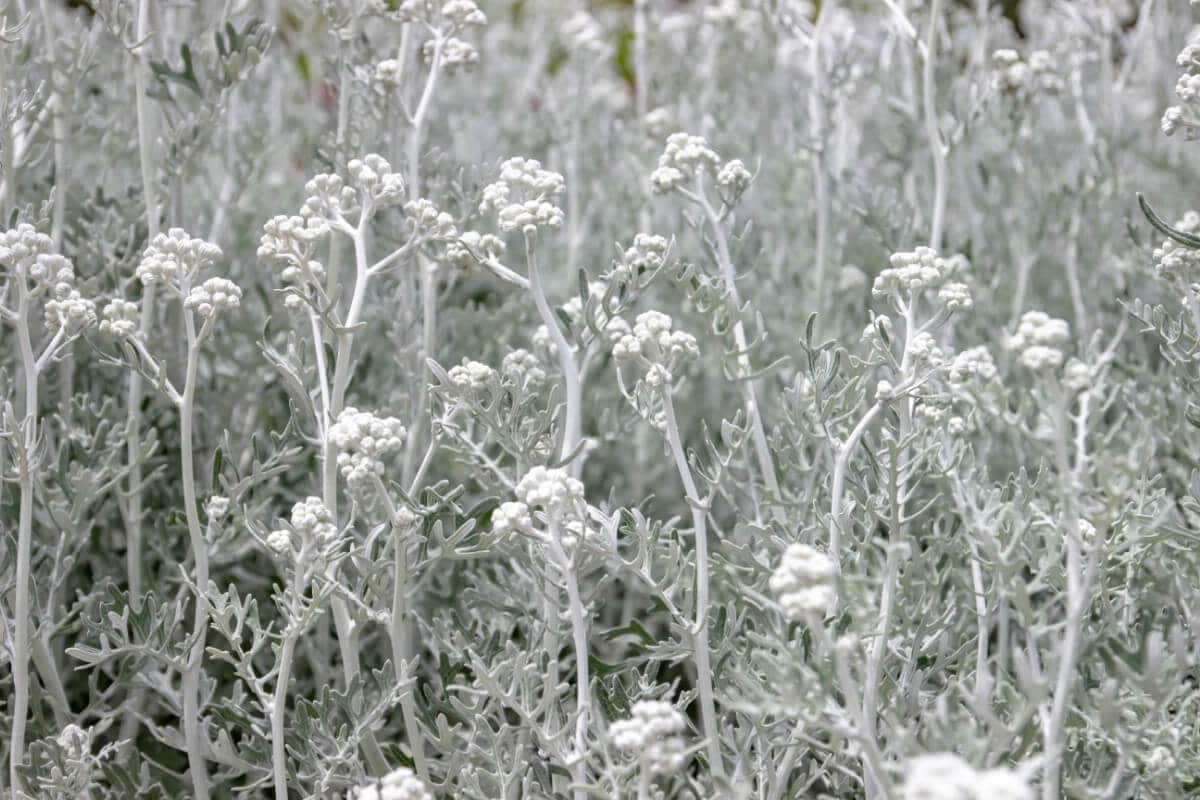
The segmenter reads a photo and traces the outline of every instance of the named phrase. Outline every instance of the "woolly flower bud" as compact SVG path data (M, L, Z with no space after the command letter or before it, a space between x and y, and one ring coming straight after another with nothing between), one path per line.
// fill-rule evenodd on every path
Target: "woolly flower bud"
M453 388L464 394L482 390L488 387L497 377L494 369L487 365L480 362L464 359L461 364L450 369L448 373L450 384Z
M663 193L682 186L684 182L702 173L716 174L721 167L721 158L709 147L706 138L681 132L677 132L668 136L666 146L658 161L657 169L651 174L651 184L654 191ZM727 176L730 180L740 180L740 174L735 163L745 169L739 162L730 162L731 169Z
M942 258L933 248L919 247L910 252L898 252L891 255L890 262L891 266L881 271L874 282L873 293L877 296L896 294L907 298L928 289L939 288L961 268L961 262L952 258Z
M415 228L429 238L437 240L453 240L458 234L453 218L449 213L440 211L431 201L423 198L417 198L404 204L403 209L405 216L409 218Z
M363 493L373 488L376 479L384 473L383 458L402 449L406 430L399 420L393 417L380 418L369 412L361 412L352 407L348 407L339 414L337 421L329 427L328 438L339 452L337 460L341 473L354 492Z
M492 530L498 535L506 536L516 533L527 533L532 529L533 523L528 506L523 502L508 501L503 503L491 513Z
M1069 325L1065 320L1053 318L1041 311L1030 311L1023 314L1016 332L1007 340L1008 349L1018 352L1020 362L1029 369L1036 371L1054 369L1062 365L1064 358L1063 350L1071 341Z
M609 729L609 737L615 747L625 753L638 755L641 765L652 774L666 775L680 769L685 762L683 734L687 728L686 718L670 704L662 701L642 700L632 705L630 718L613 722Z
M36 283L44 287L52 287L72 283L75 277L72 263L65 257L59 254L43 253L36 256L28 268L28 275Z
M769 586L777 596L786 616L793 621L804 621L816 615L823 615L836 599L833 584L835 568L830 558L823 553L809 546L799 543L790 545L784 553L780 564L769 580Z
M972 381L985 382L992 380L997 376L997 371L990 352L982 345L957 353L946 369L947 380L953 385L960 386Z
M580 481L569 476L567 472L561 469L535 466L519 481L515 489L518 499L531 508L540 508L551 514L557 514L574 511L584 500L583 486Z
M349 796L349 800L434 800L432 794L421 780L410 769L399 767L373 783L355 788Z
M304 537L316 542L325 542L331 540L336 534L336 527L331 513L320 498L310 496L305 499L294 504L291 513L290 521L294 531Z
M881 380L877 382L876 391L876 398L881 402L887 402L893 399L896 395L895 388L891 382L887 380Z
M652 271L662 266L669 248L669 241L663 236L644 233L637 233L634 239L633 245L625 250L623 256L625 266L640 272L644 270Z
M403 65L398 59L387 59L377 64L373 76L375 81L387 88L393 88L397 87L401 84L403 77Z
M176 283L185 275L192 275L209 266L222 256L222 251L217 246L198 238L192 238L182 228L172 228L165 234L157 234L145 251L135 273L144 285L156 283Z
M1073 358L1067 362L1064 372L1063 382L1071 391L1081 392L1089 388L1092 381L1091 369L1087 364L1077 359Z
M501 372L503 376L512 380L520 386L538 386L544 383L547 377L539 359L535 355L524 349L516 349L507 354L504 358L501 365Z
M283 529L278 529L269 533L266 538L266 544L272 551L280 555L286 554L290 552L292 547L292 540L290 531Z
M901 793L902 800L969 800L974 797L973 793L977 774L964 760L951 753L940 753L916 757L908 761L905 780Z
M481 27L486 25L488 21L486 16L472 0L449 0L441 7L441 14L457 28L462 28L470 26Z
M950 282L941 287L938 294L938 301L950 311L964 311L973 309L973 300L969 289L966 284L959 282Z
M474 266L477 261L486 261L495 259L504 254L506 246L503 240L492 234L483 234L473 231L466 231L454 239L450 240L445 249L445 257L448 262L462 269L468 269Z
M927 332L921 332L916 335L909 346L910 355L915 363L933 368L940 367L945 361L945 355L932 335Z
M24 268L32 273L34 264L39 256L50 253L53 243L50 237L37 232L33 226L27 223L20 223L16 228L0 233L0 264L12 268Z
M564 40L568 50L586 55L597 56L605 54L609 49L605 39L605 31L591 14L583 10L579 10L570 16L560 27L560 33Z
M1032 51L1026 61L1015 50L1007 49L994 51L992 59L992 86L998 91L1011 97L1026 100L1039 93L1053 94L1061 90L1064 84L1058 73L1059 67L1056 59L1050 52L1043 50Z
M752 175L741 160L733 159L722 166L717 176L718 185L727 192L734 197L740 196L748 187L752 180Z
M81 296L78 290L69 287L65 292L61 292L56 298L47 302L44 309L46 323L52 329L62 328L69 333L75 333L87 327L94 325L97 319L94 302Z
M241 289L231 281L223 278L210 278L200 285L191 289L184 302L184 307L195 311L207 319L216 318L223 310L239 308L242 293Z
M223 518L229 512L230 506L230 501L228 497L218 495L214 495L208 498L205 508L207 517L211 520Z
M360 193L363 202L369 200L377 206L385 206L397 203L404 197L405 189L403 178L399 173L393 172L390 163L380 155L372 153L350 161L347 165L347 172Z
M561 227L565 214L552 203L561 195L565 187L562 175L556 172L544 170L538 160L515 157L502 162L499 180L485 187L480 208L481 213L496 212L500 229L506 231Z
M668 131L673 125L673 116L670 110L664 107L658 107L648 112L643 119L643 124L648 135L656 139L660 139L667 135Z
M339 175L328 173L322 173L314 176L305 184L305 190L308 195L301 208L300 216L304 218L313 218L323 222L329 222L339 219L355 210L358 206L358 196L354 189L346 185Z
M474 45L456 37L449 37L441 44L441 64L448 69L473 66L479 62L479 54ZM427 63L432 62L436 48L436 43L432 39L422 46L422 57Z
M91 743L90 731L72 723L65 726L56 738L56 743L66 758L75 761L81 760L90 753Z
M137 303L118 298L107 303L102 312L103 319L99 328L102 335L120 339L135 336L138 332L141 317Z
M1200 251L1189 248L1172 239L1168 238L1163 240L1160 246L1153 251L1156 271L1159 276L1167 280L1174 280L1178 279L1193 280L1200 275ZM1200 213L1190 209L1173 227L1184 233L1193 234L1200 233Z

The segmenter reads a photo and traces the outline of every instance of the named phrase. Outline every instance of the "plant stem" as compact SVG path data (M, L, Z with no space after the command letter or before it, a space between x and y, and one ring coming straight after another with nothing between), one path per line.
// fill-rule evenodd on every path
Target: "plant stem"
M405 531L398 530L393 522L394 558L394 575L391 617L389 631L394 669L398 678L407 663L413 658L406 615L407 609L408 567ZM424 750L424 742L417 718L415 700L416 684L414 679L413 689L402 696L400 703L407 736L418 776L425 782L429 782L429 772Z
M582 438L582 404L580 375L571 348L559 326L559 321L550 307L544 291L536 258L536 233L527 232L525 236L528 275L531 293L540 316L555 345L557 358L563 375L566 393L566 415L560 452L560 459L565 462L573 454ZM569 474L577 479L582 469L582 459L576 457L567 465Z
M828 232L831 213L826 156L827 125L825 117L824 92L825 76L821 44L834 1L826 0L819 7L809 53L813 85L809 97L810 133L813 150L813 175L816 216L814 305L819 311L825 308L824 301L828 254Z
M272 745L272 765L276 800L288 800L286 761L285 720L287 693L297 637L291 630L289 625L289 630L284 636L281 649L271 713Z
M714 699L712 670L710 660L707 619L709 602L709 564L705 505L699 496L687 459L679 431L672 398L668 387L664 387L663 400L667 439L690 507L695 537L696 559L696 600L694 642L694 655L697 672L697 686L700 700L702 724L710 767L717 777L723 778L725 773L721 753Z
M183 731L188 753L189 771L196 800L208 800L210 795L204 744L200 726L199 695L208 619L207 591L209 580L209 567L207 541L200 523L196 501L193 449L194 404L200 340L207 331L208 323L204 325L201 336L197 335L192 312L183 310L187 345L186 373L180 406L182 486L189 537L195 563L194 577L197 593L192 634L196 639L189 654L182 681ZM185 282L182 294L188 294Z
M30 588L34 467L38 420L38 372L30 334L30 293L24 269L20 269L16 276L18 299L16 326L24 387L23 430L23 446L18 465L19 499L18 537L14 614L15 624L12 665L13 687L11 743L9 751L10 783L14 800L22 795L18 768L24 760L26 728L29 702L30 616Z
M943 233L946 199L946 150L941 135L937 119L935 74L937 59L937 26L942 0L931 0L924 52L923 75L923 101L926 132L930 145L934 174L934 197L929 246L936 251L940 249Z

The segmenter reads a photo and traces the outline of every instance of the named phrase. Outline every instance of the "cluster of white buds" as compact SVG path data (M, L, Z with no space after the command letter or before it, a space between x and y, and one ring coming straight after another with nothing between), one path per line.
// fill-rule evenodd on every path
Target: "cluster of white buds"
M108 301L102 312L102 320L99 327L100 334L120 339L136 336L139 332L140 320L140 312L137 303L119 298Z
M1093 372L1090 366L1077 358L1071 358L1066 363L1063 373L1063 384L1069 389L1076 392L1081 392L1091 388L1093 381Z
M650 179L652 189L658 193L666 193L680 188L689 189L692 182L705 174L716 175L722 166L721 160L716 152L712 150L704 137L691 135L683 132L676 132L668 136L664 152L658 159L658 166L652 173Z
M723 191L727 200L732 201L744 193L753 179L752 175L740 159L733 159L723 165L717 173L717 184Z
M946 367L946 377L951 386L958 388L964 388L973 383L985 383L993 380L999 375L990 352L983 346L978 346L957 353Z
M467 396L486 389L496 381L497 377L496 371L488 365L464 358L461 364L451 368L447 374L450 385L457 393Z
M205 507L206 514L209 520L218 520L224 518L229 512L231 503L228 497L221 495L211 495L207 501Z
M506 232L520 230L526 233L533 233L539 228L560 228L564 220L564 212L553 203L565 189L563 175L543 168L538 160L515 157L503 162L498 180L484 188L480 209L482 213L497 212L499 228Z
M568 52L596 58L602 57L610 51L604 30L592 14L580 9L565 20L560 27L559 31Z
M1200 276L1200 250L1192 249L1170 238L1165 238L1159 247L1154 249L1153 254L1157 274L1164 279L1172 281L1179 280L1193 280ZM1184 233L1195 235L1200 234L1200 213L1194 210L1189 210L1175 223L1174 228Z
M197 313L206 320L216 318L222 311L239 308L242 291L237 285L227 279L214 277L204 281L201 285L191 288L184 302L184 307Z
M1023 314L1015 333L1009 337L1006 343L1006 348L1017 353L1020 363L1035 372L1056 369L1064 363L1064 351L1071 342L1070 328L1065 320L1053 318L1041 311L1030 311Z
M357 192L351 187L347 186L341 176L333 173L320 173L309 179L305 185L306 198L300 210L300 216L306 219L314 219L327 223L343 220L346 216L351 214L359 208L359 200Z
M479 53L476 47L465 40L455 37L449 37L440 43L440 62L443 67L449 70L473 66L479 62ZM423 43L422 56L426 63L431 63L439 45L432 40Z
M423 198L417 198L404 204L403 209L405 215L418 233L429 239L454 243L459 237L453 216L447 212L439 210L433 202Z
M923 331L916 334L909 345L909 351L913 366L936 370L944 366L947 360L944 352L930 333Z
M1184 72L1177 81L1175 93L1180 103L1166 109L1161 120L1161 129L1165 135L1172 136L1178 131L1182 130L1186 139L1190 140L1195 139L1200 131L1200 42L1191 42L1178 54L1176 63Z
M348 800L434 800L433 796L426 785L409 769L400 767L374 782L352 789Z
M402 62L397 59L386 59L377 63L373 76L373 80L378 87L385 89L394 89L402 83L404 71Z
M398 19L408 22L424 22L438 28L448 28L452 30L460 30L467 27L481 27L487 24L487 17L473 0L401 0L394 9L394 14ZM384 0L373 0L377 10L381 13L388 12L390 4Z
M938 753L911 758L906 765L906 777L901 792L901 800L1033 800L1034 794L1025 779L1014 770L1003 768L976 770L954 753Z
M337 535L337 528L331 512L320 498L311 496L294 504L291 511L289 527L276 529L267 535L267 546L280 555L291 554L295 537L299 537L302 547L306 545L320 547L333 541Z
M658 107L647 112L643 119L643 124L647 136L653 139L663 139L675 127L675 120L671 110L665 107Z
M931 248L921 246L910 252L897 252L890 255L890 266L879 273L874 281L873 294L880 297L890 296L908 300L927 290L939 289L939 301L950 311L968 309L973 305L968 287L962 282L955 280L966 268L966 259L960 256L943 257Z
M683 735L687 728L686 717L670 704L664 701L642 700L632 705L630 718L613 722L609 729L609 739L618 750L638 757L642 768L651 774L668 775L680 769L684 764L686 759Z
M405 184L400 173L392 171L391 164L382 156L374 153L349 161L346 168L354 187L359 191L360 201L364 205L369 202L378 208L399 203L405 197Z
M501 238L492 234L483 234L473 231L466 231L448 243L445 250L445 257L448 262L462 269L470 269L478 262L498 259L506 251L506 245Z
M278 215L265 223L257 254L260 258L277 260L284 265L280 276L286 283L319 285L325 278L325 269L321 263L311 257L315 244L329 233L329 225L324 219L313 216L294 216Z
M582 483L578 480L569 476L565 470L538 465L530 469L514 488L519 501L531 509L542 509L548 516L566 517L576 514L584 501L584 491Z
M503 502L492 512L491 521L492 529L497 535L506 537L515 534L529 533L533 528L533 521L529 508L525 503L516 501Z
M630 271L632 276L647 271L651 272L660 268L665 263L670 244L668 239L659 235L644 233L637 233L634 238L633 244L624 251L621 266Z
M180 281L190 277L214 263L223 254L219 247L201 239L191 237L182 228L172 228L166 233L156 235L145 251L135 273L144 286L159 283L178 287Z
M1058 63L1053 54L1045 50L1037 50L1030 53L1027 60L1016 51L1011 49L999 49L992 54L992 86L996 91L1013 98L1028 99L1037 94L1053 94L1061 91L1064 85L1059 73Z
M51 253L53 243L51 237L40 233L29 223L20 223L17 227L0 233L0 264L12 269L24 270L31 279L39 283L45 282L60 271L65 258ZM74 277L72 269L70 279Z
M699 353L698 345L694 336L685 332L672 330L673 322L671 317L661 312L651 310L644 312L637 317L630 333L621 336L613 346L613 356L620 363L641 363L647 367L649 372L666 372L668 379L675 366L683 360L697 357Z
M519 387L535 387L543 385L547 379L547 375L540 360L531 352L522 348L518 348L505 355L502 361L500 373L503 378L511 381Z
M770 588L777 596L786 616L793 621L804 622L818 616L823 616L833 604L836 598L834 586L835 566L827 555L807 545L797 543L791 545L785 550L780 564L769 580Z
M339 415L336 422L329 427L328 438L338 451L337 463L341 473L354 493L368 496L384 471L383 458L402 449L406 430L399 420L393 417L383 417L348 406Z
M61 283L55 286L55 297L46 302L44 311L46 324L52 330L63 329L66 333L74 334L95 324L97 319L94 302L82 296L76 288L63 288Z

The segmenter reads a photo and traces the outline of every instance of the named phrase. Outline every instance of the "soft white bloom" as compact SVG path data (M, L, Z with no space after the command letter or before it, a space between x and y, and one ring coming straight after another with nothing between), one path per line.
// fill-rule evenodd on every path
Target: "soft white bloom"
M205 507L207 517L211 520L215 520L223 518L229 512L230 506L230 502L229 498L221 495L211 495L208 500Z
M480 211L484 213L496 212L500 230L510 231L561 227L564 217L562 210L553 204L565 189L562 175L542 168L538 160L515 157L507 160L502 164L498 180L484 188Z
M292 543L291 532L285 529L276 529L268 534L266 541L268 547L277 554L282 555L291 552Z
M198 238L191 237L182 228L172 228L166 233L156 235L145 251L135 273L144 285L156 283L176 284L183 277L193 275L210 265L223 255L217 246Z
M319 543L324 543L333 539L336 535L337 531L331 512L320 498L310 496L294 504L291 511L290 522L293 530L305 539Z
M950 311L965 311L973 308L973 300L969 288L966 284L957 281L947 283L940 288L938 295L938 301Z
M449 37L441 44L441 64L448 69L473 66L479 62L479 53L476 47L467 41L454 37ZM431 62L436 51L436 43L431 40L425 43L422 48L422 56L426 62Z
M1070 389L1077 392L1081 392L1089 388L1092 382L1091 368L1085 363L1072 357L1066 364L1063 375L1063 383Z
M359 159L353 159L347 165L347 171L363 202L369 201L375 205L382 207L400 202L405 197L405 186L401 174L392 171L389 161L377 154L368 154Z
M516 349L507 354L502 361L501 372L503 376L512 380L520 386L536 387L544 383L547 377L540 361L537 356L525 349Z
M384 471L384 459L402 448L406 430L399 420L393 417L383 417L348 406L339 415L337 421L329 427L328 436L330 441L339 452L337 460L341 473L355 493L369 492Z
M35 264L41 256L50 255L53 243L50 237L40 233L29 223L19 223L17 227L0 233L0 264L7 267L25 269L33 280L39 280ZM49 274L50 268L45 268L45 274Z
M47 325L52 329L62 328L68 333L76 333L84 328L94 325L97 320L94 301L83 297L78 290L71 288L59 291L64 287L60 284L56 289L56 298L46 302L44 312Z
M753 177L742 161L738 159L733 159L722 166L717 176L718 185L733 197L740 196L749 186Z
M346 185L339 175L331 173L322 173L313 176L305 185L307 196L301 208L300 216L307 219L315 219L329 223L341 221L359 207L358 193L351 187Z
M140 312L137 303L117 298L107 302L102 312L102 320L99 327L101 334L117 338L125 338L134 336L139 332L140 320Z
M613 722L609 729L609 738L618 750L638 757L643 769L652 774L663 775L669 774L681 768L685 762L683 734L687 729L686 718L670 704L662 701L642 700L632 705L630 718Z
M706 138L681 132L677 132L668 136L665 150L659 158L657 167L651 175L651 185L655 192L663 193L682 186L702 174L716 175L721 166L721 159L709 146ZM737 181L742 177L735 164L727 175L728 180Z
M957 755L950 753L937 753L909 759L906 769L906 777L901 793L902 800L973 800L977 772Z
M646 131L649 136L656 139L664 138L674 123L674 118L669 108L664 107L658 107L647 112L643 120Z
M1170 238L1165 238L1153 252L1153 256L1157 273L1166 280L1182 279L1190 281L1200 277L1200 251L1185 246ZM1181 232L1191 234L1200 234L1200 213L1194 210L1189 210L1172 226Z
M403 65L398 59L387 59L377 63L374 74L374 80L385 87L392 88L398 87L402 83L403 75Z
M433 796L426 785L409 769L401 767L394 770L375 782L355 788L349 796L349 800L434 800Z
M952 385L962 386L971 382L978 382L983 383L993 380L998 374L990 352L983 346L977 346L956 354L946 370L946 378Z
M928 247L919 247L910 252L898 252L891 255L890 262L891 266L881 271L874 282L873 292L877 297L896 293L902 297L910 297L926 290L940 288L962 269L962 261L952 258L943 258L934 250Z
M503 503L492 512L491 522L493 531L499 535L509 535L515 533L527 533L532 529L533 523L528 505L522 502L511 501Z
M242 290L233 282L223 278L210 278L198 286L191 288L184 302L184 307L196 312L206 319L215 317L225 310L239 308Z
M462 363L450 369L448 375L451 386L460 392L467 393L483 390L496 380L496 371L489 366L480 362L464 359Z
M1016 331L1007 341L1008 349L1017 352L1020 362L1029 369L1036 371L1055 369L1063 364L1064 358L1063 350L1070 344L1071 338L1069 326L1065 320L1053 318L1041 311L1030 311L1023 314Z
M530 469L514 488L518 499L530 508L541 509L552 515L575 512L584 499L583 486L580 481L569 476L565 470L554 468L548 468L539 465Z
M992 58L992 86L999 92L1014 98L1027 99L1039 93L1053 94L1062 90L1064 83L1059 74L1057 59L1049 51L1037 50L1032 52L1027 60L1022 58L1020 54L1010 49L1002 49L994 52Z
M769 579L769 586L776 595L787 617L794 621L805 621L814 616L823 616L836 599L833 583L835 568L831 559L825 554L807 545L797 543L789 546L784 553L779 566Z
M457 28L464 28L469 26L480 27L486 26L488 21L485 14L473 0L448 0L442 5L441 12L442 16L448 20Z
M479 261L486 261L497 258L505 253L506 245L502 239L492 234L483 234L473 231L466 231L448 241L445 251L445 257L448 262L463 269L468 269L472 267Z

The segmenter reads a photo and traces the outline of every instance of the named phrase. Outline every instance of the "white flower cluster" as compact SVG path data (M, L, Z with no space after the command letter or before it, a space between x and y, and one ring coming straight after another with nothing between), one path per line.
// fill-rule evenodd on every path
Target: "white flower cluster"
M790 620L804 622L815 616L823 616L832 605L836 597L833 583L835 568L831 559L823 553L807 545L797 543L791 545L785 550L780 564L769 580L770 589L776 594L785 614Z
M993 358L985 346L977 346L956 354L946 368L946 377L951 386L958 388L962 388L972 383L984 383L994 380L998 373Z
M314 245L329 233L329 225L324 219L314 216L278 215L265 223L257 254L260 258L277 260L284 265L281 276L285 283L318 285L324 280L325 270L322 264L312 258Z
M72 287L62 290L62 283L55 286L55 298L46 302L44 311L46 323L51 330L62 328L65 332L73 334L96 323L95 303L91 300L83 297L78 290Z
M493 531L499 536L509 536L513 534L530 532L533 527L533 521L529 508L525 503L516 501L510 501L499 504L501 505L492 512L491 523Z
M1042 311L1030 311L1023 314L1015 333L1008 338L1006 345L1009 350L1017 352L1020 363L1034 371L1052 370L1061 366L1064 361L1064 351L1071 341L1071 335L1068 323L1064 320L1051 317Z
M375 782L355 788L350 795L349 800L434 800L433 796L426 785L409 769L401 767L394 770Z
M339 174L323 173L313 176L304 187L308 195L300 211L300 217L305 220L317 220L317 230L321 222L346 225L345 218L361 208L375 209L399 203L405 198L405 185L401 175L393 171L389 162L382 156L373 153L347 162L346 171L350 178L350 186ZM312 222L306 222L304 228L312 226Z
M568 52L596 58L602 57L608 53L609 49L604 29L591 14L581 8L561 24L559 31Z
M687 728L686 718L670 704L664 701L642 700L632 705L630 718L613 722L609 730L609 737L615 747L625 753L637 755L643 768L652 774L667 775L681 768L686 760L683 734Z
M272 531L267 537L267 544L274 551L282 555L292 552L293 536L299 536L302 542L319 547L332 541L337 536L337 528L331 513L320 498L311 496L294 504L290 516L290 529L282 528Z
M49 252L53 245L51 238L37 232L34 227L22 222L15 228L0 234L0 265L23 273L34 284L28 289L33 297L48 292L53 296L45 303L44 314L46 323L51 330L63 329L64 333L73 334L96 323L95 303L89 299L84 298L74 286L75 274L71 262L63 256Z
M568 516L577 512L584 499L583 484L578 480L569 476L565 470L538 465L530 469L514 488L519 501L532 509L540 509L552 516Z
M1153 254L1157 274L1167 280L1194 280L1200 276L1200 250L1191 249L1170 238L1165 238L1159 247L1154 249ZM1172 226L1183 233L1200 235L1200 213L1194 210L1189 210Z
M664 152L659 158L657 167L650 176L651 188L658 193L665 193L681 188L689 188L689 184L703 174L716 175L722 166L720 157L709 145L705 137L692 135L682 132L676 132L668 136Z
M884 269L876 277L872 291L878 297L891 296L909 299L927 290L938 289L940 302L950 311L970 309L973 304L968 286L955 279L966 269L966 260L960 256L943 257L931 248L921 246L910 252L897 252L890 255L890 267Z
M1185 73L1179 77L1176 86L1176 95L1180 103L1166 109L1161 120L1161 129L1165 135L1172 136L1178 131L1182 130L1186 139L1194 140L1200 132L1200 42L1191 42L1177 56L1176 63Z
M464 359L462 363L450 369L447 374L451 387L459 393L469 396L475 392L484 390L496 380L497 374L493 368L480 362L467 359Z
M698 357L699 353L698 345L694 336L685 332L672 330L673 320L668 314L652 310L639 314L630 332L620 337L613 346L613 356L620 363L640 362L648 367L666 371L668 380L673 369L681 360Z
M620 266L629 272L627 277L633 277L643 272L651 272L661 267L665 262L670 245L669 241L663 236L645 233L637 233L634 238L633 244L624 251Z
M501 366L501 375L522 387L535 387L544 384L547 378L546 372L537 356L527 350L518 348L504 356Z
M481 27L486 25L488 21L484 13L473 0L401 0L393 12L398 19L408 22L425 22L437 27L448 26L450 30L460 30L467 27ZM389 11L389 4L383 0L374 0L375 9L381 13Z
M172 228L166 233L157 235L146 249L135 273L144 285L160 283L176 287L183 278L192 276L213 263L223 255L219 247L201 239L191 237L182 228Z
M1052 94L1061 91L1064 85L1059 73L1058 63L1053 54L1045 50L1037 50L1030 53L1027 60L1016 51L1011 49L999 49L992 54L992 86L997 91L1014 98L1028 99L1037 94Z
M108 336L119 339L133 337L139 333L140 317L139 307L136 303L119 298L116 298L107 303L102 312L102 320L99 328L102 335Z
M390 163L380 155L371 153L347 163L347 171L353 184L357 189L362 203L370 202L379 208L400 202L405 196L405 186L402 176L397 172L393 172Z
M184 302L184 308L197 312L205 319L212 319L218 316L222 311L239 307L242 291L237 285L227 279L214 277L204 281L201 285L191 288Z
M449 37L441 43L441 65L448 70L473 66L479 62L479 53L476 47L465 40L455 37ZM425 43L422 48L422 56L426 63L431 63L438 46L434 41L430 40Z
M454 242L458 237L458 232L452 215L438 209L434 203L425 198L417 198L404 204L403 210L405 215L417 231L429 239Z
M328 436L330 441L338 451L337 463L341 473L354 493L369 494L384 471L383 458L402 449L406 430L399 420L393 417L379 417L374 414L348 406L339 415L336 422L329 427Z
M544 169L538 160L515 157L503 162L498 180L484 188L480 209L482 213L497 212L499 228L506 232L519 230L530 233L540 228L560 228L564 220L564 212L553 203L565 189L563 175Z
M937 753L910 759L907 764L906 777L901 793L902 800L1033 800L1034 794L1027 781L1013 770L1002 768L975 770L958 756L952 753Z
M462 269L469 269L479 262L497 259L505 253L506 245L501 238L492 234L483 234L473 231L465 231L447 244L445 251L446 261Z

